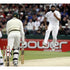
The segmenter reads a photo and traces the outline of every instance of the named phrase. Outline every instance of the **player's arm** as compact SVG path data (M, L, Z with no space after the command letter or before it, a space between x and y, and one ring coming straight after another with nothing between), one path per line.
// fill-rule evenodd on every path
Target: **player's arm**
M48 13L46 13L44 17L45 25L46 26L47 26L46 21L47 21Z
M23 27L23 23L21 21L21 37L23 42L25 42L25 35Z
M56 19L60 21L61 19L61 15L60 14L56 15L54 12L54 17L55 15Z
M44 18L45 26L48 24L46 24L47 18L46 17Z
M23 27L23 23L21 21L20 25L21 24L20 28L21 26L21 32L22 44L21 56L21 64L24 64L24 47L26 44L25 39L25 35Z
M44 18L45 29L47 29L47 17Z

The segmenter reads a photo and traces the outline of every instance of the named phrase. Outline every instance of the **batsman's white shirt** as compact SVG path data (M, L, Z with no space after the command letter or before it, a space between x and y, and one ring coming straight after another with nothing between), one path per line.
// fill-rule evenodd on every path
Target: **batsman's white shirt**
M7 29L8 39L8 47L10 47L11 51L14 46L15 49L19 47L20 41L21 36L22 38L23 43L24 41L24 32L23 25L22 21L18 19L15 17L13 18L7 22L6 29ZM18 31L11 31L13 30L20 30Z

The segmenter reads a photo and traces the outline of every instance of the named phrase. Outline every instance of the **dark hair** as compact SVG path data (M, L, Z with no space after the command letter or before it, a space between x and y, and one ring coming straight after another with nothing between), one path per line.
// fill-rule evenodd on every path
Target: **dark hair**
M52 5L51 8L56 6Z

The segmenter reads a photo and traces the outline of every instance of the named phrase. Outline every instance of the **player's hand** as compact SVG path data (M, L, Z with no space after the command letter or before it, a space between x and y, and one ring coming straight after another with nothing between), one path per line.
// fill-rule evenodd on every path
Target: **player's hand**
M26 44L26 41L21 44L24 46L26 46L27 42Z

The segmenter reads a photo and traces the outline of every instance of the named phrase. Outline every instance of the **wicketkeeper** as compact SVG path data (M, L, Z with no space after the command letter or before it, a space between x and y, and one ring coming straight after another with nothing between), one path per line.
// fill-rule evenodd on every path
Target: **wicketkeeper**
M22 37L22 41L24 44L25 40L25 35L23 27L23 25L22 21L18 19L19 17L20 16L16 13L14 13L13 16L13 18L7 22L6 28L7 30L8 39L7 52L7 58L6 59L7 63L6 63L8 67L9 65L9 59L11 54L10 54L12 50L12 48L14 48L13 55L13 62L14 66L17 66L18 64L19 52L20 40Z

